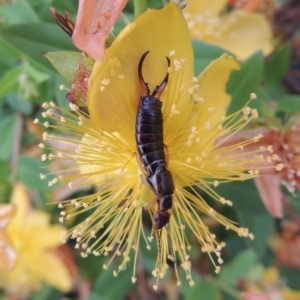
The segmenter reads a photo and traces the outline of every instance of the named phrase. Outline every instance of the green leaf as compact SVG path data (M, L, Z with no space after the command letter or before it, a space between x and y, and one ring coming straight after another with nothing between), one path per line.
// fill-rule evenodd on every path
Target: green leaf
M285 88L281 83L281 81L284 77L289 67L291 58L291 50L289 45L285 45L275 52L273 53L271 57L266 60L264 72L263 81L264 86L267 91L272 99L277 100L281 97L286 96L287 92Z
M2 101L3 100L5 96L18 90L19 82L19 78L22 72L22 69L19 65L18 67L12 68L6 72L2 78L0 80L0 100L2 97Z
M22 23L29 22L35 22L39 21L39 18L35 11L32 8L28 1L24 0L19 0L16 2L12 2L8 5L2 5L1 8L1 14L5 19L6 22L10 24Z
M48 52L44 53L44 55L52 64L59 73L62 76L70 82L74 82L75 78L75 75L80 63L87 67L89 71L90 70L91 70L94 62L93 59L86 57L83 56L81 52L63 51L59 51L55 52Z
M30 65L26 61L20 65L7 71L4 75L0 80L0 98L4 99L3 98L8 95L17 91L19 95L18 95L20 99L28 100L37 95L37 85L49 79L49 75L45 73L39 71Z
M227 284L232 286L236 285L237 281L240 279L244 278L250 270L252 266L256 263L257 258L254 252L250 250L246 250L242 252L241 252L233 261L228 264L224 265L221 269L220 275L219 276L221 281Z
M0 203L6 203L9 201L11 194L12 187L11 184L11 166L9 162L0 160Z
M197 76L214 60L220 57L222 54L227 53L230 55L234 56L232 53L224 49L209 43L203 42L204 41L193 40L194 57L195 61L195 75Z
M29 23L23 24L14 25L6 27L0 29L0 37L7 42L16 49L18 50L40 64L52 70L52 68L49 62L47 62L41 53L43 51L55 51L63 49L68 50L74 50L75 48L72 43L71 38L62 31L56 24L42 23Z
M30 188L40 190L48 189L48 181L52 179L50 177L45 180L41 180L39 174L42 173L42 167L46 167L40 161L32 157L26 155L22 155L19 157L18 166L18 176L20 181Z
M263 214L257 214L250 213L246 211L238 210L237 213L242 227L248 228L254 235L254 240L246 239L245 241L249 246L253 248L253 249L259 257L263 257L267 249L268 245L268 240L270 236L274 229L275 223L274 219L271 215L267 213Z
M31 79L36 83L39 84L43 82L48 80L49 79L49 75L43 72L41 72L29 64L30 63L24 62L23 64L24 72L26 72Z
M25 115L28 116L32 113L33 106L32 104L21 97L20 98L20 94L16 93L12 93L6 97L6 102L12 110L20 112Z
M31 300L40 300L49 299L49 297L52 291L52 288L51 287L47 285L43 285L41 289L36 293L32 296Z
M281 265L280 270L281 277L286 279L288 283L288 285L291 289L295 289L299 290L299 269L282 266Z
M11 154L13 150L15 133L16 129L17 121L17 115L16 113L5 117L0 121L0 135L1 139L0 148L0 159L3 160L7 160L11 158Z
M258 110L259 114L260 117L267 118L269 119L274 118L274 111L270 109L270 96L268 93L268 91L260 86L259 85L256 92L257 98L256 100L251 102L251 108L255 108Z
M255 185L253 180L248 180L243 182L233 182L219 185L216 190L218 194L227 199L233 200L233 208L238 210L247 211L250 213L268 213L264 206L258 193Z
M264 72L264 81L265 81L269 84L276 84L280 83L280 82L285 75L289 67L290 62L291 58L291 46L289 45L285 45L272 54L272 56L266 60L266 62Z
M106 300L124 299L128 292L130 290L134 287L132 284L131 280L133 269L132 263L133 257L131 257L131 261L127 264L126 269L118 273L118 277L114 277L113 270L117 270L118 267L115 261L111 263L109 269L107 270L102 269L98 277L95 281L95 285L94 292L98 294Z
M96 293L92 292L90 294L89 292L88 299L89 300L107 300L107 298L104 298L100 295Z
M277 103L277 111L284 112L293 115L298 114L300 110L300 96L292 95L288 95L281 97Z
M233 71L230 77L227 87L227 92L232 95L232 100L228 109L227 114L231 114L242 108L245 104L250 98L250 93L257 91L257 88L262 76L264 63L263 59L263 55L261 51L255 53L245 61L241 65L241 70Z
M69 92L66 90L61 90L60 87L61 85L65 85L68 89L68 84L70 87L70 84L66 79L62 78L59 74L55 74L54 80L54 84L53 91L56 98L56 101L59 106L59 107L64 109L69 110L69 106L70 102L69 101L66 97L66 94Z
M233 207L238 213L240 225L249 229L249 231L253 233L255 237L253 241L248 238L245 239L246 244L254 249L258 256L262 256L265 252L267 248L268 237L274 228L274 220L267 211L260 197L253 180L249 180L244 182L240 182L228 183L221 185L217 188L219 195L233 201Z
M195 281L195 286L191 287L187 285L187 289L183 288L183 293L185 296L184 300L196 300L194 299L201 300L215 300L220 299L220 292L218 287L212 282L208 280L198 280L200 281Z
M78 5L78 1L72 1L50 0L46 1L36 0L30 0L32 6L38 13L41 20L46 22L50 22L54 23L54 18L51 11L50 12L50 7L54 7L62 16L66 10L70 15L71 20L75 21Z
M6 42L0 37L0 62L7 67L10 68L13 66L17 65L19 58L18 53L19 52ZM1 72L0 74L4 73L2 69L0 71Z

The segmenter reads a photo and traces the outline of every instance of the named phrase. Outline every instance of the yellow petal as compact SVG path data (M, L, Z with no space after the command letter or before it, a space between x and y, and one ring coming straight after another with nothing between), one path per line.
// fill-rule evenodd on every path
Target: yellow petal
M40 280L45 282L50 285L62 291L66 292L70 290L72 283L70 275L67 269L61 260L58 256L51 252L38 252L30 252L26 253L26 259L30 264L31 274L36 277L36 280Z
M240 10L234 10L225 17L220 27L222 30L219 36L213 40L209 41L236 54L238 59L244 60L256 51L263 50L264 54L269 54L272 50L272 31L269 23L264 16L257 13L253 13Z
M26 225L32 227L46 226L49 224L50 220L50 215L47 213L42 211L36 210L32 210L28 215L26 219Z
M10 225L9 223L8 228L14 227L18 227L19 228L23 226L25 220L30 209L30 200L26 189L25 186L20 183L16 183L14 187L11 199L11 203L15 205L17 210L15 215L11 220Z
M207 16L216 16L220 14L225 7L227 3L227 0L191 0L187 1L187 6L185 10L185 12L187 12L195 15L199 14Z
M296 290L286 289L282 291L282 295L285 300L299 300L300 298L300 291L298 290Z
M171 3L161 10L149 10L133 23L125 28L112 45L107 51L103 63L97 62L94 67L90 80L88 95L88 106L91 118L98 128L110 133L117 132L127 140L135 152L135 137L134 137L136 114L140 96L138 77L137 70L139 61L141 57L146 51L151 51L146 59L143 68L143 74L145 79L149 84L151 90L157 85L161 83L167 72L167 65L166 56L170 56L170 52L175 50L175 55L171 58L176 59L187 59L190 67L185 68L182 72L182 84L189 82L193 75L193 55L190 37L185 21L179 8L175 4ZM167 109L172 104L168 103L162 109ZM168 90L172 86L172 82L168 82ZM164 92L161 99L164 101Z
M24 241L30 248L35 249L33 248L39 249L54 248L62 244L62 233L63 227L59 225L50 225L52 226L30 227L32 228L28 227L26 229L26 237L25 235L26 240Z
M204 102L197 106L198 114L197 118L198 124L195 125L200 127L204 124L210 124L212 127L219 123L222 117L226 115L226 111L232 97L226 93L226 87L231 71L239 69L239 63L232 57L225 54L211 63L198 78L198 80L200 87L197 93L198 97ZM208 151L212 146L214 141L206 140L202 140L201 144L206 145L203 151Z
M264 281L270 284L274 284L278 279L280 275L279 272L279 270L274 266L267 268L264 274Z

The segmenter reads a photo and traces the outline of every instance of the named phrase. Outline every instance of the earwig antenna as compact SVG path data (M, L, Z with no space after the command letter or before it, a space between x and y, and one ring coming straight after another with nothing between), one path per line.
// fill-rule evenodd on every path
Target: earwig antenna
M178 282L180 282L178 271L177 265L177 261L175 253L173 246L171 237L170 232L167 226L167 225L165 226L167 233L168 243L171 250L172 255L173 259L174 266L176 277Z
M125 168L132 159L134 156L132 156L124 165L121 170L121 172L123 172Z

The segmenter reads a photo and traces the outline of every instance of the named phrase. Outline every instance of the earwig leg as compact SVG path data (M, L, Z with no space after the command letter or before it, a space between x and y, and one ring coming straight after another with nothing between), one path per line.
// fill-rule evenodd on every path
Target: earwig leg
M153 188L150 184L147 179L147 177L145 177L145 176L141 174L140 177L140 178L142 182L142 184L145 184L149 189L153 190Z
M131 153L132 157L126 162L121 170L123 172L128 163L131 161L134 155L129 149L127 150Z
M169 153L168 148L164 143L164 151L166 159L167 165L169 162Z
M139 62L138 69L138 73L140 85L140 89L141 93L140 93L142 97L145 96L149 96L150 92L149 88L148 83L146 83L143 77L142 72L142 66L145 58L149 52L150 51L146 51L142 56Z
M144 177L148 177L149 175L144 166L139 155L136 153L134 153L134 157L135 156L139 167L144 176Z
M169 73L167 71L167 73L164 79L160 85L156 86L155 90L153 91L152 96L157 97L159 99L164 89L168 82ZM168 62L168 69L170 66L170 60L167 56L166 58Z
M148 210L152 208L156 203L157 199L156 198L149 203L149 204L144 207L144 209Z

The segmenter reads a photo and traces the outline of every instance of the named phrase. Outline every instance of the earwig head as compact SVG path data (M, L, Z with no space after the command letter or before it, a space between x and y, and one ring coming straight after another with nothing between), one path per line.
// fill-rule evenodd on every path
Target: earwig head
M169 223L170 217L170 213L166 211L157 211L154 216L154 230L158 230L164 227Z
M146 51L142 56L139 62L138 69L138 73L140 85L141 94L142 98L144 96L149 96L150 94L149 86L147 82L145 82L145 81L142 74L142 68L143 62L149 51ZM168 80L168 74L169 76L168 72L166 76L160 85L156 86L156 87L151 96L156 97L159 99L162 92L167 84ZM168 68L170 65L170 60L167 56L166 58L168 63Z

